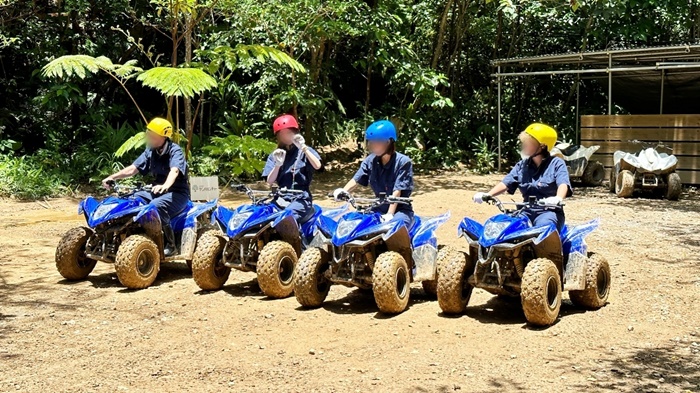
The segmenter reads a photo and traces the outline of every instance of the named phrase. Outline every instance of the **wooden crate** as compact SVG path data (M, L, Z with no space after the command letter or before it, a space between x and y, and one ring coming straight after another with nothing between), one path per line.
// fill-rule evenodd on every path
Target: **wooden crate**
M700 115L619 115L613 116L601 115L581 116L581 144L585 146L597 145L602 146L592 158L601 162L609 172L613 164L613 152L620 150L632 153L638 152L643 146L630 142L636 140L655 143L659 142L673 149L671 153L677 156L679 162L677 170L684 184L700 184Z

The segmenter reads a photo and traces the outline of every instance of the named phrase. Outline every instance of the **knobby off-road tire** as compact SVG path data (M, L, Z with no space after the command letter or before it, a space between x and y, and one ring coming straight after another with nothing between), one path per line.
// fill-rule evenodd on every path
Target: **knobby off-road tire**
M594 161L590 161L587 166L582 176L582 181L587 185L596 187L602 185L605 177L605 171L604 167L600 162Z
M611 280L611 273L609 265L606 259L597 254L591 254L588 259L586 273L586 284L584 290L569 291L570 300L576 305L588 309L597 309L603 307L607 302L610 290Z
M321 306L325 300L332 284L328 278L323 275L329 269L329 254L320 248L310 248L303 252L297 264L294 281L294 293L296 298L300 305L306 308L316 308Z
M521 287L521 301L523 310L528 323L538 326L549 326L555 322L559 314L562 294L561 281L558 270L553 262L548 259L540 258L532 261L527 264L523 276Z
M57 247L55 257L55 261L58 272L67 280L80 280L85 278L91 273L95 266L97 261L90 259L85 256L85 246L92 232L90 229L83 227L78 227L70 230L64 234Z
M120 245L116 255L115 268L119 281L128 288L133 289L140 289L149 287L155 280L158 274L160 266L160 253L156 244L149 237L142 235L131 235Z
M265 295L272 298L284 298L288 297L293 293L294 287L294 280L295 270L298 260L295 249L288 243L283 241L272 241L264 246L259 256L257 266L257 272L258 284Z
M223 264L223 252L226 242L222 237L217 235L215 231L203 233L198 240L192 262L192 275L195 282L202 290L208 291L221 289L230 276L231 269Z
M449 247L444 247L438 255L438 281L437 294L439 306L445 314L459 314L465 311L474 288L467 281L469 277L473 272L474 268L471 258L463 252L455 250Z
M399 253L390 251L380 254L375 263L372 276L373 282L373 290L374 298L380 312L388 314L395 314L403 312L408 305L410 294L410 275L407 263Z
M615 167L612 167L610 172L609 181L609 192L612 193L616 193L616 186L617 178L616 176Z
M666 193L666 199L673 201L677 201L679 199L682 189L682 183L679 175L676 172L669 174L667 182L668 182L668 187Z
M635 177L633 173L627 170L622 170L617 176L616 181L615 192L618 197L627 198L632 196L634 192Z

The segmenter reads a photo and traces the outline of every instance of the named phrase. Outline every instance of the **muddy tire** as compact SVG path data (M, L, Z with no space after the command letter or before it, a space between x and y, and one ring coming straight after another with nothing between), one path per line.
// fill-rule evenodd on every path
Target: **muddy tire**
M615 169L616 171L615 167L612 167L610 172L609 179L609 192L612 193L616 193L616 183L617 179Z
M329 256L327 252L321 249L313 247L306 250L300 257L296 267L294 282L294 293L296 298L300 305L306 308L316 308L321 306L325 300L332 284L324 274L329 269Z
M627 170L622 170L617 176L616 181L615 192L618 197L627 198L632 196L634 192L635 176L632 172Z
M118 248L115 263L115 268L119 281L128 288L133 289L141 289L149 287L155 280L158 274L160 266L160 253L156 244L148 237L141 235L131 235Z
M61 276L68 280L80 280L85 278L91 273L95 266L97 261L87 258L85 254L85 250L86 244L92 232L90 229L83 227L78 227L70 230L64 234L57 247L55 257L56 267Z
M548 259L540 258L532 261L527 264L523 276L521 290L521 301L523 310L528 323L538 326L549 326L555 322L559 314L562 295L561 280L557 269L553 262Z
M582 176L582 180L586 185L591 186L597 187L602 185L605 177L605 169L603 165L599 162L595 161L590 161L584 171Z
M588 259L586 273L586 285L584 290L576 291L569 291L570 300L576 305L588 309L598 309L604 306L607 302L610 290L611 280L611 273L609 265L606 259L597 254L591 254Z
M230 276L231 269L223 264L223 252L226 242L222 237L215 234L206 232L200 236L197 243L192 262L192 275L195 282L201 290L209 291L221 289Z
M428 280L422 281L422 285L424 293L428 296L434 299L435 298L437 297L437 279L435 280Z
M293 293L295 269L297 264L298 258L294 249L289 243L282 241L272 241L264 246L259 256L257 264L257 270L258 284L265 295L272 298L284 298L288 297Z
M471 296L473 288L467 281L474 269L471 258L464 253L453 249L449 247L444 247L438 255L438 281L437 294L439 306L444 313L449 314L460 314L465 311Z
M673 201L677 201L679 199L682 189L682 183L679 175L676 172L669 174L667 181L668 185L666 193L666 199Z
M380 312L388 314L397 314L403 312L408 305L410 294L410 273L406 261L399 253L390 251L380 254L375 263L373 271L373 290L374 298Z

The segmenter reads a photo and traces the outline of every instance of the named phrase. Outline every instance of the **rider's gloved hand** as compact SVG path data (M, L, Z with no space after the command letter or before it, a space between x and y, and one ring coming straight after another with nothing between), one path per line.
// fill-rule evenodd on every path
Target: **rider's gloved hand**
M390 213L388 213L381 216L381 222L387 222L393 219L394 217L394 215Z
M110 184L109 183L113 181L112 177L110 175L102 180L102 185L105 189L109 190L112 188Z
M342 201L343 199L343 197L348 197L350 194L343 188L339 188L335 190L334 189L333 196L334 200L338 201Z
M545 198L540 200L540 202L546 205L559 205L563 202L562 198L561 198L557 196L553 196L555 197L551 197Z
M275 166L279 167L282 166L285 160L286 155L286 151L282 149L277 149L273 151L272 155L275 162Z
M486 197L490 195L487 193L482 192L478 192L474 195L473 200L474 202L480 204L484 202L483 200L485 196Z
M303 150L306 146L305 142L305 138L301 135L300 134L296 134L293 138L293 143L298 149Z

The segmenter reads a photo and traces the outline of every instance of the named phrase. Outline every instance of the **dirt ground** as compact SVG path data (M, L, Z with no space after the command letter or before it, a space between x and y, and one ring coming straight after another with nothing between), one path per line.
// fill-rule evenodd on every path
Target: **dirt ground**
M0 200L0 391L40 392L57 391L85 392L218 391L364 392L541 391L700 392L700 194L686 190L680 202L640 199L620 200L600 189L579 189L567 206L568 223L578 223L601 216L603 226L589 237L590 248L608 257L613 273L613 286L607 307L587 313L572 306L566 295L559 322L545 330L528 328L518 302L503 301L476 289L465 316L443 317L437 303L424 295L418 284L414 286L409 310L393 318L378 314L372 296L344 287L334 286L323 309L301 311L294 297L271 301L261 294L253 273L234 272L223 290L211 293L200 292L182 263L165 264L154 287L134 292L120 287L112 266L100 263L85 282L65 282L54 268L54 249L63 232L84 222L76 213L78 199L58 199L43 203ZM496 213L494 207L469 203L472 193L486 189L500 177L451 173L418 177L415 207L420 215L431 216L450 210L453 218L439 230L440 243L467 249L464 240L456 237L456 224L466 215L482 220ZM318 177L316 195L322 195L343 182L326 174ZM238 195L222 199L226 206L244 202ZM332 202L319 198L320 205L333 206Z

